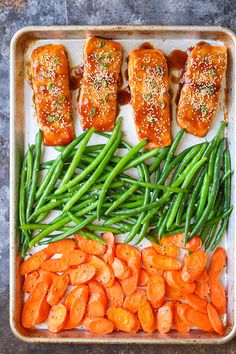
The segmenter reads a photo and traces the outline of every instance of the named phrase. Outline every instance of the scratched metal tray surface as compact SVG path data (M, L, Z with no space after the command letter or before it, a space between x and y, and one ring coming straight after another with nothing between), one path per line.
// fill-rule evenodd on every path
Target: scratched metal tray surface
M226 132L232 159L232 168L235 169L236 147L235 114L235 61L236 43L235 36L230 30L220 27L164 26L39 26L23 28L15 34L11 41L10 80L11 94L10 98L11 114L10 137L11 137L10 194L10 324L13 332L18 338L33 343L111 343L186 344L209 344L224 343L232 339L236 332L236 318L235 303L236 299L235 278L236 255L235 250L235 211L231 215L228 232L225 236L222 244L227 250L228 259L226 271L223 279L226 289L228 301L227 313L224 319L226 326L226 331L223 337L214 334L201 331L193 330L186 334L182 334L173 330L164 335L157 332L152 334L141 332L130 334L118 332L103 336L92 334L82 328L65 331L55 334L49 332L44 324L32 330L24 329L21 324L21 310L24 298L22 290L23 279L19 274L19 266L22 261L19 248L18 213L18 195L20 166L26 147L33 142L38 128L32 97L32 90L24 72L26 73L31 52L36 47L44 44L55 43L63 43L68 53L70 67L82 64L84 39L90 36L97 36L115 40L122 44L124 51L122 70L124 74L127 67L127 57L130 50L138 47L144 42L149 42L156 48L163 50L166 55L175 49L185 50L201 41L205 41L217 45L226 44L228 52L228 63L226 75L223 81L216 117L206 139L212 139L222 119L228 119L228 127ZM121 107L120 115L124 117L122 126L126 140L133 144L137 142L131 107L130 104ZM78 92L73 91L72 96L76 134L81 133L82 129L79 122L77 106L77 98ZM191 135L187 133L182 140L180 150L204 140ZM176 105L172 102L173 107L172 132L174 136L179 129L175 120ZM47 147L44 151L44 160L54 157L56 153L53 148ZM233 175L231 202L234 206L235 194L235 180ZM172 84L171 88L175 95L177 89L177 85ZM92 143L102 142L94 137ZM144 241L141 247L147 246ZM33 252L37 251L36 247Z

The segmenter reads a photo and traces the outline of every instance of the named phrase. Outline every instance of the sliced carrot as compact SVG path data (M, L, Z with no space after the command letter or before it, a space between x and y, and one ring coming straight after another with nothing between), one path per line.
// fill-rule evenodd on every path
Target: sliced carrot
M65 293L69 282L69 278L68 274L62 274L64 275L57 276L54 280L49 290L47 297L47 302L52 306L53 306L59 303L59 302Z
M137 287L139 274L134 274L120 281L124 294L127 296L131 294L135 291Z
M76 296L72 302L70 308L70 319L72 323L76 323L80 322L83 318L85 313L89 295L89 291L88 286L84 285L80 287L80 291L76 293Z
M67 316L62 329L65 330L69 330L75 328L81 324L81 321L77 323L72 322L70 318L70 313L71 312L67 311Z
M143 263L145 269L149 275L149 276L154 275L160 275L162 276L164 272L163 270L158 269L154 267L152 266L154 265L147 263L149 262L149 258L147 257L142 259Z
M140 269L140 272L138 280L138 286L142 287L146 286L150 277L150 276L146 270L144 269Z
M213 329L213 328L210 322L207 314L200 312L194 309L190 309L190 310L186 312L186 318L188 322L189 323L193 326L195 326L204 331L212 331Z
M94 333L99 334L107 334L112 333L114 328L114 324L112 322L105 318L101 317L93 317L93 318L86 316L83 322L84 327L88 330Z
M215 308L212 304L208 304L207 306L207 310L208 316L212 326L217 333L221 335L225 334L224 333L224 326L221 320L220 316Z
M32 272L27 274L27 276L25 278L23 286L23 292L26 293L32 293L33 290L38 281L39 277L40 276L38 270L37 272L36 270Z
M137 274L139 275L141 268L141 258L139 257L131 257L128 261L127 263L129 268L130 268L131 272L132 275Z
M45 261L41 264L41 268L46 271L51 272L64 272L68 270L68 264L64 258L56 258L54 259L49 259Z
M206 313L207 313L207 302L206 300L199 297L195 294L186 294L186 299L188 304L193 308L201 312Z
M114 257L114 260L111 266L113 270L115 277L121 280L127 278L130 274L130 270L126 263L118 258L116 257Z
M25 275L34 271L38 269L42 264L44 262L49 259L52 255L52 253L46 248L36 253L25 260L20 266L20 273L21 275Z
M140 252L134 247L130 245L126 244L117 244L116 247L116 257L117 257L122 260L126 262L127 263L131 258L132 257L136 257L140 258Z
M106 251L104 255L103 256L103 260L107 263L111 265L114 261L115 255L115 239L113 233L109 232L107 232L103 234L103 238L105 241L107 245Z
M102 285L102 284L97 281L98 280L93 279L89 281L87 285L88 285L89 289L89 293L92 294L94 292L100 292L104 294L105 296L106 294L105 288Z
M212 278L219 278L221 275L226 264L226 252L224 248L220 247L218 247L214 252L212 256L209 268L209 276Z
M138 318L140 322L142 328L145 332L150 333L154 332L155 331L156 323L154 315L152 308L147 300L144 299L143 298L138 307Z
M80 296L82 290L81 290L84 286L85 285L80 285L76 287L66 295L64 302L64 304L67 308L69 312L71 307L71 306L73 302L76 298Z
M209 294L210 287L208 283L209 282L198 282L197 280L196 285L195 292L197 296L198 296L203 299L206 299Z
M220 315L222 315L226 313L226 298L225 291L221 283L215 278L214 278L210 280L210 299L212 304L216 309Z
M201 248L202 244L202 242L199 236L194 236L191 240L186 243L186 246L184 243L184 233L179 233L181 234L177 234L169 236L168 239L174 244L178 247L184 249L188 250L192 252L197 250Z
M157 328L160 333L168 333L170 330L172 326L173 320L173 307L172 303L170 306L168 303L166 303L158 309L157 314Z
M96 269L92 264L88 263L83 263L85 264L79 264L77 268L72 270L70 274L70 281L72 285L77 285L85 283L92 279L95 275L96 271Z
M129 333L136 334L134 333L138 333L137 332L140 328L140 320L139 322L138 318L135 317L135 324L131 329Z
M159 242L158 244L153 242L151 242L152 246L155 250L157 253L162 255L176 258L179 254L179 250L177 246L174 244L172 242L169 238L170 237L163 237Z
M48 330L55 333L59 332L63 327L64 324L66 320L67 315L67 311L66 307L62 304L56 304L58 305L54 305L50 310L49 315L47 321Z
M182 278L182 272L180 271L165 271L163 276L164 276L165 281L172 287L180 290L185 294L189 294L194 292L196 286L194 282L188 283L190 282L185 282Z
M48 245L47 249L53 254L64 254L64 253L72 250L76 248L76 243L71 239L63 239L65 240L55 241L57 242L52 242Z
M78 247L82 250L91 255L103 255L106 251L106 246L99 242L95 240L89 239L80 235L76 234L77 235L74 235L76 240L78 241Z
M177 308L178 304L179 303L175 304L174 312L173 323L173 328L175 328L178 332L182 333L186 333L190 331L191 326L185 323L180 317L177 311Z
M110 265L105 263L103 260L96 256L94 256L92 255L89 263L95 267L96 271L96 275L95 277L103 286L108 287L112 285L114 281L114 274L112 269Z
M87 306L87 312L88 316L93 317L104 317L107 309L108 304L107 297L106 293L99 290L91 293L90 294Z
M184 260L184 266L182 270L182 276L183 280L187 282L191 282L197 280L200 276L206 265L207 259L207 254L205 253L201 250L197 250L189 255L185 255Z
M55 273L43 270L44 269L40 269L38 270L39 274L39 281L46 279L51 282L52 282L56 279L58 275Z
M177 306L177 312L179 316L184 323L188 325L192 325L191 324L188 319L187 316L187 312L189 312L192 308L189 304L183 303L179 303Z
M113 286L105 288L108 299L111 305L117 307L121 307L123 306L124 298L124 293L122 288L120 284L117 280L115 280L112 285Z
M150 278L147 285L146 292L148 301L151 303L154 308L159 308L162 304L163 303L166 289L164 280L162 276L156 275L154 275L150 277Z
M141 290L137 290L131 294L126 297L124 303L123 307L133 313L137 313L139 305L140 305L141 301L146 299L146 295L145 291L140 289Z
M205 267L199 277L197 281L200 282L208 282L209 278L209 277L206 267Z
M47 293L51 283L47 280L43 280L39 282L38 282L29 298L26 301L23 306L22 312L22 316L21 318L23 327L28 328L30 328L37 324L44 322L47 318L49 313L50 307L46 300Z
M156 252L153 247L148 247L142 250L142 258L144 265L147 263L152 267L159 269L166 270L177 270L181 268L181 264L177 259L170 257L161 255Z
M89 255L85 252L81 250L75 249L71 250L70 250L64 253L64 257L66 261L66 263L70 266L75 266L80 264L87 263L90 259L90 255Z
M136 326L136 316L127 310L120 307L110 307L107 312L108 321L109 320L113 323L116 329L126 332L131 333L131 330L133 334L133 331Z
M168 282L166 285L166 292L165 294L166 298L173 300L180 301L185 300L185 294L178 289L172 288L174 287L169 286Z

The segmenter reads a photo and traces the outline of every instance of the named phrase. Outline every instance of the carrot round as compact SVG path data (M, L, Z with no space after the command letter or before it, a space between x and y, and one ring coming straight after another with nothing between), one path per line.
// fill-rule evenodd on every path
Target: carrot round
M191 306L185 303L179 303L177 306L177 312L179 316L184 323L188 325L190 325L190 323L187 317L187 313L193 308Z
M192 283L186 282L182 279L182 272L180 271L165 271L164 274L164 278L168 284L172 287L180 290L185 294L189 294L194 292L196 287L195 283L191 282Z
M220 315L222 315L226 313L226 298L225 291L221 283L215 278L211 279L210 280L210 298L211 302L216 309Z
M89 292L88 287L85 285L81 286L79 293L78 291L76 295L76 296L72 302L70 308L70 319L72 323L77 323L81 321L84 316L85 313L88 300Z
M133 313L137 313L138 309L139 306L142 301L146 299L146 294L144 290L140 289L134 292L126 297L124 303L123 307Z
M64 257L68 266L75 266L81 264L86 263L90 260L90 256L85 252L81 250L73 249L74 250L70 250L64 253Z
M92 264L88 263L83 263L85 264L80 264L77 268L71 271L70 276L70 281L72 285L77 285L85 283L92 279L95 275L96 271L96 269Z
M113 233L109 232L107 232L103 234L103 238L105 241L107 245L106 251L103 255L103 260L107 263L111 265L114 261L115 255L115 239Z
M89 239L77 234L74 234L75 238L78 242L78 247L82 250L91 255L103 255L106 251L106 246L95 240Z
M207 302L206 300L199 297L195 294L186 294L186 299L188 304L193 308L201 312L206 313L207 313Z
M32 293L33 290L38 281L39 277L40 276L38 271L34 271L32 272L27 274L27 275L24 281L23 288L23 292L26 293Z
M34 271L38 269L42 264L44 262L49 259L52 255L52 253L46 248L36 253L25 260L20 266L20 273L21 275L25 275Z
M96 256L92 255L89 264L90 264L95 267L96 271L96 275L95 277L100 283L106 287L108 287L112 285L114 281L114 274L112 269L110 265L105 263L102 259Z
M98 280L93 279L89 281L87 285L88 285L89 289L89 293L92 294L94 292L100 292L104 294L106 294L105 289L102 285L102 284L97 281Z
M212 278L219 278L221 275L226 264L226 252L224 248L220 247L218 247L214 252L212 256L209 268L209 276Z
M173 328L175 328L178 332L182 333L186 333L190 331L191 326L184 322L180 317L177 311L177 308L178 304L179 303L175 304L174 311L173 324Z
M154 275L150 277L150 278L147 285L146 292L148 301L151 303L154 308L159 308L162 304L163 303L166 289L164 280L162 276L156 275Z
M153 247L149 247L142 250L142 257L144 265L147 263L152 267L163 270L177 270L181 268L181 264L177 259L170 257L161 255L156 252Z
M67 311L66 307L62 304L56 304L58 305L54 305L50 310L49 315L47 321L47 326L49 331L56 333L60 331L63 327L64 324L66 320L67 315Z
M197 250L189 255L185 255L184 260L184 266L182 270L182 277L184 281L188 282L192 282L198 279L200 276L206 265L207 259L207 254L205 253L201 250Z
M52 306L53 306L59 303L59 302L65 293L69 282L69 277L67 274L63 274L63 275L58 276L54 279L52 284L49 290L47 297L47 302Z
M120 259L116 257L114 257L114 260L111 266L113 270L115 277L121 280L127 278L130 274L130 270L126 263Z
M179 248L185 249L190 251L193 252L201 248L202 244L202 242L199 236L195 236L185 244L184 243L184 233L181 233L179 234L172 235L166 238L170 239L169 240Z
M41 264L41 268L46 271L51 272L64 272L68 270L68 264L64 258L56 258L54 259L49 259L45 261Z
M179 254L179 250L177 246L173 243L171 241L168 237L165 237L161 239L157 245L157 243L151 242L153 248L154 248L157 253L162 255L176 258Z
M166 290L165 297L172 300L180 301L185 300L185 295L181 290L171 287L167 282L166 286Z
M117 244L116 247L116 257L117 257L122 260L126 262L127 263L131 258L132 257L136 257L140 258L140 252L134 247L130 245L126 244Z
M224 326L221 320L220 316L217 311L212 304L208 304L207 307L207 311L209 319L213 328L218 334L223 335L224 333Z
M108 321L109 320L113 323L116 329L126 332L130 333L132 332L133 334L133 331L136 326L136 316L127 310L120 307L110 307L107 312Z
M131 272L132 275L137 274L139 275L141 268L141 258L136 256L135 257L131 257L128 261L127 263L129 268L130 268Z
M190 310L186 312L186 318L189 324L190 324L193 326L195 326L204 331L212 331L213 329L213 328L207 314L203 313L191 308Z
M101 317L91 317L93 318L86 316L83 322L84 327L91 332L95 333L96 334L100 334L102 335L112 333L114 328L114 324L112 322L105 318Z
M64 303L67 308L69 312L71 307L71 306L74 300L78 297L79 297L82 291L81 289L85 288L84 287L84 285L80 285L76 287L66 295L64 302Z
M112 285L113 286L105 288L108 299L111 305L117 307L121 307L123 306L124 298L124 293L122 288L120 284L117 280L115 280Z
M156 323L152 308L147 300L142 299L139 306L138 307L138 318L140 322L142 328L145 332L150 333L154 332L155 331Z
M65 240L60 240L55 242L51 242L48 246L47 249L53 254L63 254L76 248L76 243L71 239L63 239Z
M165 304L158 309L157 314L157 328L160 333L168 333L170 330L172 326L173 320L173 308L172 304L165 303Z
M138 280L138 286L142 287L146 286L150 277L150 276L146 270L145 269L141 269L140 272Z
M196 286L195 291L196 295L203 299L206 299L209 294L209 291L210 287L208 283L209 282L196 282Z
M104 292L98 291L97 291L90 293L90 294L87 306L87 310L88 316L93 317L104 317L106 312L108 303L106 293Z
M68 310L67 315L67 316L62 328L62 330L69 330L75 328L81 324L81 321L77 323L72 322L70 318L70 313Z
M137 287L139 274L134 274L120 281L124 294L127 296L131 294L135 291Z

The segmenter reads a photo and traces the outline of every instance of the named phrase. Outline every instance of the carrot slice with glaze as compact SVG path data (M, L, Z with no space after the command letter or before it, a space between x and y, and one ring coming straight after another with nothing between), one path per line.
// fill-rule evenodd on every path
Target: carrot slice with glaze
M142 328L145 332L150 333L154 332L156 326L154 314L151 306L147 300L144 299L143 298L138 307L138 318L140 322Z
M109 320L113 323L116 329L126 332L131 333L133 333L134 329L135 327L136 329L136 324L137 324L135 315L130 312L127 310L120 307L110 307L107 312L108 321Z
M180 301L185 300L185 294L178 289L172 288L174 287L169 286L168 282L166 285L166 290L165 297L169 299L174 300Z
M151 242L152 246L155 250L157 253L162 255L176 258L179 254L179 250L177 246L167 237L163 237L159 242L158 244L153 242Z
M173 321L173 312L174 308L173 303L166 303L158 309L157 314L157 328L160 333L168 333L171 329Z
M64 258L56 258L54 259L49 259L45 261L41 264L41 268L46 271L51 272L64 272L68 270L68 264Z
M126 244L117 244L116 247L116 257L117 257L122 260L126 262L127 263L132 257L136 257L140 258L140 252L134 247L130 245Z
M89 239L77 234L74 235L75 238L78 242L78 247L82 250L91 255L103 255L106 251L106 246L95 240Z
M126 263L118 258L116 257L114 257L114 260L111 266L113 270L115 277L121 280L125 279L126 278L130 275L130 270Z
M189 312L192 308L189 304L183 303L179 303L177 306L177 312L179 316L184 323L188 325L190 325L190 323L187 317L187 312Z
M166 238L170 239L169 240L179 248L181 248L193 252L201 248L202 244L202 242L199 236L195 236L185 244L184 243L184 233L182 233L178 234L172 235Z
M81 250L75 249L71 250L70 250L64 253L64 257L66 261L66 263L70 266L75 266L80 264L87 263L90 259L90 255L89 255L85 252Z
M87 310L88 316L93 317L104 317L106 312L108 303L106 294L99 291L96 292L96 291L90 294L87 306Z
M180 271L165 271L164 274L164 278L168 284L172 287L180 290L185 294L189 294L194 292L196 287L195 283L191 282L192 283L186 282L182 279L182 272Z
M141 269L140 272L138 280L138 286L142 287L146 286L150 277L150 276L146 270L145 269Z
M72 323L76 323L76 324L81 321L84 316L85 313L88 300L89 293L88 286L84 285L82 285L79 290L79 291L76 292L76 295L72 301L70 308L70 319Z
M46 248L42 250L41 250L28 258L20 265L20 273L21 275L25 275L34 271L38 269L42 264L44 262L50 258L53 255L51 251Z
M112 269L110 265L106 264L103 260L96 256L94 256L92 255L89 263L96 268L96 275L95 277L103 286L108 287L112 285L114 281L114 274Z
M185 255L184 260L184 266L182 270L182 277L184 281L188 282L192 282L198 279L200 276L206 265L207 259L207 254L205 253L201 250L197 250L189 255Z
M107 263L111 265L114 261L115 255L115 239L113 233L109 232L107 232L103 234L103 238L105 241L107 245L106 251L103 256L103 260Z
M48 246L47 249L53 254L63 254L76 248L76 243L71 239L63 239L65 240L60 240L55 242L51 242Z
M207 306L207 310L208 316L212 326L217 333L221 335L225 334L224 333L224 326L221 320L220 316L217 311L212 304L208 304Z
M88 316L86 316L83 322L84 327L91 332L97 334L107 334L112 333L114 328L114 324L112 322L105 318L101 317L94 317L92 318Z
M199 297L195 294L186 294L186 299L188 304L193 308L201 312L206 313L207 313L207 302L206 300Z
M218 247L214 252L211 258L210 266L209 267L209 276L212 278L219 278L221 275L226 264L226 252L224 248L220 247Z
M138 310L139 304L140 306L141 301L146 299L146 294L144 290L140 289L134 292L126 297L124 302L123 307L133 313L136 313Z
M70 274L70 281L72 285L77 285L85 283L92 279L95 275L96 271L96 269L93 265L89 263L84 263L86 264L80 264L77 268L72 270Z
M137 287L139 274L134 274L120 281L124 294L127 296L131 294L135 291Z
M213 328L210 322L207 314L200 312L194 309L190 309L190 310L186 312L186 318L187 320L191 325L195 326L204 331L212 331L213 329Z
M55 333L59 332L63 327L64 324L66 320L67 315L67 311L66 307L62 304L56 304L58 305L54 305L50 310L49 315L47 321L48 330Z
M40 276L38 270L37 272L36 270L32 272L27 274L27 276L25 278L23 286L23 292L26 293L32 293L33 290L38 281Z
M175 305L174 311L173 324L173 328L177 330L178 332L182 333L186 333L190 331L191 326L185 323L180 317L177 310L178 303L176 304Z
M58 276L54 279L52 284L47 295L47 302L52 306L53 306L59 303L59 302L65 293L69 282L69 277L67 274L63 274Z
M177 259L170 257L161 255L156 252L153 247L149 247L142 250L142 254L143 264L147 263L152 267L163 270L177 270L181 268L181 264Z
M120 284L117 280L115 280L112 285L111 287L107 287L105 288L108 299L111 305L117 307L121 307L123 306L124 298L124 293L122 288Z
M159 308L162 304L163 303L166 289L164 280L162 276L156 275L154 275L150 277L150 278L147 285L146 292L148 301L151 303L154 308Z
M216 309L220 315L222 315L226 313L226 298L225 291L221 283L215 278L214 278L210 280L210 298L211 302Z

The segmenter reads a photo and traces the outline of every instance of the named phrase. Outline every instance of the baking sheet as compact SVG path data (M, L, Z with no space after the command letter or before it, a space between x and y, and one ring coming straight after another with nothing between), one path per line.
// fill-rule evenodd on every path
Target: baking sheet
M11 92L12 106L12 152L11 159L12 191L17 188L20 162L24 151L34 141L38 128L32 96L32 90L27 80L18 73L26 68L33 49L41 45L52 43L60 43L64 45L67 51L71 68L83 63L83 50L84 40L88 35L89 29L73 27L64 27L57 33L50 28L45 31L35 28L23 31L24 37L21 46L21 50L14 53L14 58L12 53L12 88ZM220 121L224 119L227 110L229 121L227 132L232 157L234 156L235 140L235 126L233 118L234 107L230 99L226 108L226 86L229 90L228 95L231 100L234 94L234 86L231 79L234 74L233 59L232 55L235 50L232 35L219 29L216 39L211 30L196 29L179 27L175 30L167 27L141 27L110 27L106 29L97 27L90 28L91 34L111 38L120 42L124 50L122 70L123 74L127 67L127 56L131 49L138 48L143 42L149 42L156 48L161 49L167 55L174 49L186 50L203 39L213 45L227 44L228 48L233 45L229 54L229 62L227 76L223 81L216 117L207 136L201 139L186 133L180 144L179 151L187 147L206 140L211 140L219 126ZM127 334L121 332L102 337L79 330L66 331L55 335L43 330L44 324L34 331L27 331L20 326L20 310L21 304L16 303L16 297L22 302L21 280L17 278L19 255L15 266L17 251L15 240L16 236L16 211L17 203L15 198L15 205L11 208L12 214L11 224L12 228L11 237L11 245L15 248L11 258L12 266L11 281L11 293L13 298L11 302L11 321L14 332L19 336L23 336L25 340L46 341L52 342L52 338L59 342L95 341L110 342L150 342L167 343L174 342L183 343L204 341L208 343L223 341L217 335L196 331L192 331L186 335L180 334L173 331L166 335L162 335L158 333L150 334L139 332L136 336ZM228 236L224 238L223 246L227 248L229 257L227 271L224 281L227 287L229 297L227 322L229 337L233 332L232 327L235 323L234 316L235 286L233 281L234 275L233 268L235 263L234 246L234 213L230 220ZM125 140L134 145L138 141L132 116L132 109L130 104L121 107L120 114L123 118L122 128ZM72 92L74 116L76 135L80 134L82 130L79 120L77 102L78 90ZM44 161L54 158L58 153L51 147L44 147ZM174 137L179 129L176 123L175 118L176 107L173 98L172 103L173 120L172 125L172 133ZM96 144L104 141L102 137L94 135L89 144ZM18 34L18 38L12 46L12 52L16 48L23 36ZM21 86L21 106L19 106L19 98L16 93ZM172 91L176 93L177 85L171 85ZM144 241L141 246L147 246L148 241ZM39 250L35 246L31 253ZM51 39L42 39L49 35ZM234 192L233 190L232 205L234 200ZM124 85L126 85L124 74ZM120 236L118 240L124 238Z

